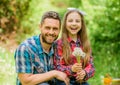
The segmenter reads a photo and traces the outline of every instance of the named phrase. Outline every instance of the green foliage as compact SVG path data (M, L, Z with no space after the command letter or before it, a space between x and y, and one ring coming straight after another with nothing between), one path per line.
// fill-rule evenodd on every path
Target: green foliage
M100 43L105 45L103 49L109 50L111 54L112 53L120 53L120 50L118 48L120 45L119 34L120 36L120 30L119 32L120 25L119 25L120 23L119 18L120 20L120 16L119 14L120 10L118 6L120 4L119 1L115 1L113 0L110 2L106 2L106 7L101 14L95 16L95 19L94 17L93 21L98 23L95 23L99 25L98 26L99 29L92 30L93 39L94 41L93 45L95 45L96 42ZM101 44L101 48L103 47ZM98 46L100 46L99 44ZM97 50L97 47L96 48Z
M55 1L57 0L51 0L51 4L56 6L57 7L61 7L61 8L65 7L63 8L68 7L73 7L77 8L81 5L82 1L80 0L73 0L75 1L69 0L64 0L64 2L60 0Z
M16 0L13 0L12 2L9 0L1 0L0 3L0 24L1 22L0 27L1 31L0 34L3 33L7 33L13 31L16 27L16 25L13 25L17 23L17 19L15 15L16 13L14 1ZM9 26L10 29L8 29Z
M29 10L29 2L32 0L17 0L16 2L17 10L16 8L17 12L16 10L18 16L21 18L19 19L23 18L24 18L24 17L27 13L28 11L26 10Z

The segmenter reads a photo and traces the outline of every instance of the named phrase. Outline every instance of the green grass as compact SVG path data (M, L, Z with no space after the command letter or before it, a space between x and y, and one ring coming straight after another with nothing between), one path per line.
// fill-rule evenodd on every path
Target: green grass
M6 51L7 50L1 47L0 48L0 85L15 85L16 79L15 67L14 60L13 52L11 51L12 52Z

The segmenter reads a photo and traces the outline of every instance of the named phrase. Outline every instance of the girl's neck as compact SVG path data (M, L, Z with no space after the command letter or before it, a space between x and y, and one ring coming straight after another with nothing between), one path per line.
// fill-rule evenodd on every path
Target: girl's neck
M77 40L77 34L75 35L69 35L69 36L75 43Z

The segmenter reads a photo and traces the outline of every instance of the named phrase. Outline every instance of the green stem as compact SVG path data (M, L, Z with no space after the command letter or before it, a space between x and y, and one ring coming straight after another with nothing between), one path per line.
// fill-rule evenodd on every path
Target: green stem
M80 56L77 56L77 60L79 64L80 62Z

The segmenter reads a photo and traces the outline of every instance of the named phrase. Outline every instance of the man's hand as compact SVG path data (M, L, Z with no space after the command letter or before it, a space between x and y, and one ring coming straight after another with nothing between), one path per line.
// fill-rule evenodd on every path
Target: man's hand
M21 80L22 85L34 85L48 81L54 78L58 79L65 82L66 85L69 85L69 79L65 73L60 71L54 70L44 73L38 74L34 74L20 73L18 75L20 82Z
M66 85L69 85L69 79L65 73L60 71L55 71L54 70L55 78L65 82Z

